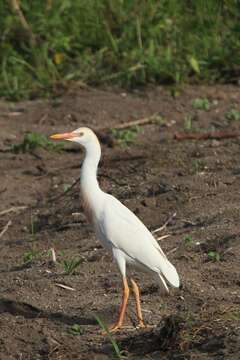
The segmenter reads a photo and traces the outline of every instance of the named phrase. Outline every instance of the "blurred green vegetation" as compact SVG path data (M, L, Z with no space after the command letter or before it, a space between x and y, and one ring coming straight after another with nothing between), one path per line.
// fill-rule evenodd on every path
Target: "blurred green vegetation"
M11 150L12 152L17 153L30 153L38 148L49 149L47 150L57 151L61 151L64 147L64 142L60 142L56 143L53 142L48 140L48 139L45 135L36 133L26 133L22 142L22 143L12 145Z
M240 65L240 2L236 0L200 0L196 1L182 0L80 0L76 1L68 0L28 0L15 1L0 1L0 96L14 100L39 96L46 96L68 85L70 80L80 80L89 84L114 83L129 87L139 86L149 83L160 83L177 84L191 80L218 81L235 81L239 75ZM19 4L26 23L22 19L21 14L13 9L13 3Z

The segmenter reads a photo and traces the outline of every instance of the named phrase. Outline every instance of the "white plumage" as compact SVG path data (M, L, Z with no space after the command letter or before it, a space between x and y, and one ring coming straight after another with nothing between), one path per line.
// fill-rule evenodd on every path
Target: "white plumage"
M100 232L99 237L108 241L113 249L121 250L122 255L127 263L129 262L134 265L134 263L148 270L155 272L159 275L162 275L173 287L179 287L179 277L174 266L170 263L157 242L151 233L135 214L114 197L108 194L104 194L105 202L102 217L99 228ZM117 262L124 260L116 258Z
M167 283L174 287L179 287L179 277L175 268L169 261L156 240L151 233L136 215L113 196L102 191L99 186L97 179L97 169L101 154L101 150L99 142L96 136L92 130L88 128L80 128L70 133L52 135L51 138L56 139L63 139L75 142L81 145L85 148L86 154L81 171L81 190L85 211L89 219L94 225L97 238L101 241L106 248L111 251L122 275L123 279L123 298L118 321L110 330L118 330L122 325L126 309L129 293L126 270L126 265L132 265L156 274L164 286L167 291L168 289ZM132 284L136 302L137 314L139 322L139 326L143 327L144 323L142 317L138 286L134 280L130 279Z

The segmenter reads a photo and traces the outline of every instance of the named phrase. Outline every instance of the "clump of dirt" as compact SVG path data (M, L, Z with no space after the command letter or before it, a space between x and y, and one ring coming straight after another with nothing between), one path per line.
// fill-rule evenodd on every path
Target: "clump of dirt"
M67 145L62 149L36 146L25 152L13 153L12 147L23 142L25 133L38 133L47 136L56 132L72 130L83 125L96 129L102 142L102 158L99 170L101 188L115 196L138 215L151 230L157 229L170 218L168 225L156 237L166 234L171 236L160 241L161 246L178 270L181 278L181 288L170 292L169 296L162 295L153 277L137 272L133 275L141 286L143 312L148 328L141 330L135 328L136 322L134 304L130 299L125 329L113 335L121 353L130 359L238 359L240 351L239 272L240 245L239 234L240 199L239 195L240 177L239 138L177 141L174 137L175 132L240 132L240 122L227 115L234 109L239 112L240 94L238 87L226 86L204 87L185 87L177 98L173 98L167 88L155 88L144 92L124 93L120 91L88 89L80 90L59 99L33 101L16 104L1 103L0 164L0 239L1 243L0 264L1 293L0 304L0 359L109 359L116 356L110 337L102 336L95 315L108 324L116 318L120 300L121 280L117 269L110 256L95 239L91 225L87 223L80 204L78 184L79 170L83 155L77 146ZM118 137L111 129L123 123L151 116L157 114L155 121L134 129L134 137L129 128ZM201 99L209 99L209 109L201 109ZM52 248L56 252L57 263L52 260ZM198 98L198 108L194 106Z

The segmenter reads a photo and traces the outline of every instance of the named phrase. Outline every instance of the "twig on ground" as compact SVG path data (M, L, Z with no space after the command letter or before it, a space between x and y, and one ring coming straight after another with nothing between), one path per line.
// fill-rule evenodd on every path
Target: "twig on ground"
M10 219L4 227L0 234L0 238L5 234L9 227L12 223L12 222Z
M225 139L236 138L240 137L240 133L238 132L234 132L220 131L219 132L215 132L195 133L189 133L185 132L181 133L178 132L174 134L174 139L179 140L203 140L214 139L218 140Z
M134 126L142 126L156 121L157 116L159 115L158 113L154 113L148 117L143 118L135 120L134 120L120 124L118 124L114 126L111 127L111 129L117 129L119 130L128 128ZM109 130L109 128L101 128L99 129L96 130L99 131Z
M57 262L56 257L56 253L54 249L54 248L49 249L51 250L52 258L53 263L56 263Z
M4 210L0 212L0 216L4 215L11 212L18 212L22 210L24 210L28 207L26 206L15 206L17 207L12 207L8 209Z
M76 289L66 285L59 283L55 283L55 286L68 290L73 291L77 290Z
M3 116L11 117L18 116L22 115L23 113L19 111L11 111L13 112L9 112L1 113L2 117Z
M180 220L186 225L183 226L198 226L198 224L199 223L195 222L185 219Z
M166 235L161 236L157 238L157 241L163 240L164 239L170 237L170 234L166 234Z
M172 220L176 215L177 214L176 212L172 214L162 226L152 231L152 234L154 234L163 230L167 227L167 226Z
M179 246L176 247L172 249L168 252L167 251L167 256L172 253L173 253L178 250Z

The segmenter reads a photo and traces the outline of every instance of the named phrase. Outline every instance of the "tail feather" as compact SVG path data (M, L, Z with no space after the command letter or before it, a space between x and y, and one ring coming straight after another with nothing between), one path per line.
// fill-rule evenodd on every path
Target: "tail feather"
M176 288L178 288L180 285L180 281L179 276L177 272L175 267L171 264L167 258L163 258L165 259L162 259L161 264L159 267L160 272L159 275L165 287L166 288L168 288L164 280L163 282L163 277L165 278L170 285Z
M168 293L169 291L169 289L163 276L159 273L158 276L159 276L161 281L161 285L164 285L162 286L161 287L164 291L164 292Z

